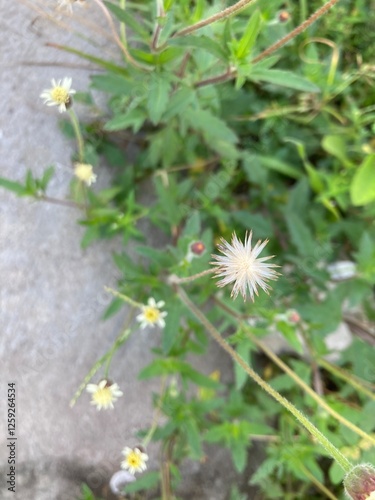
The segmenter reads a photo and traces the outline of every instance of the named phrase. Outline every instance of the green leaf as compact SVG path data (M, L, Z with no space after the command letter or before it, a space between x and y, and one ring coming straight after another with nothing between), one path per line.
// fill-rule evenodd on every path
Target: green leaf
M173 300L175 301L170 301L168 309L168 314L165 319L165 326L162 331L162 348L164 354L168 354L170 351L177 338L179 333L179 329L180 321L182 314L182 303L178 300Z
M160 75L154 75L150 83L150 88L148 94L147 104L147 108L150 121L155 125L159 123L163 114L167 107L169 99L170 87L170 83L167 79Z
M104 1L104 3L108 8L118 19L131 28L131 30L138 34L142 39L146 39L149 37L149 33L147 29L142 26L137 20L137 19L130 14L128 10L123 9L114 4L110 2ZM141 16L138 17L141 19Z
M235 211L231 213L235 221L241 224L244 228L249 230L253 230L254 234L254 238L268 238L273 232L272 224L270 220L266 216L262 216L258 214L253 214L248 211L243 210L241 211Z
M4 187L6 189L15 193L19 196L25 196L30 195L29 191L23 184L0 177L0 186Z
M216 42L212 39L204 35L200 36L187 36L179 38L172 39L167 42L171 45L204 49L221 60L227 61L228 57L227 53L225 51L220 44Z
M322 141L322 145L323 149L340 160L344 166L350 167L351 163L348 159L346 153L347 148L345 138L343 135L326 135Z
M115 73L123 74L124 75L128 75L128 70L123 67L116 64L108 61L91 55L84 52L68 46L50 43L49 46L62 50L69 53L72 53L97 65Z
M304 257L313 255L315 248L315 241L312 235L305 222L301 219L299 215L291 212L285 211L285 216L290 236L293 243L297 249L299 254Z
M185 418L182 426L185 432L188 443L191 449L191 458L197 460L202 456L202 452L200 435L198 427L196 422L191 416L187 416L190 418Z
M350 192L351 200L354 206L360 206L365 205L375 200L375 154L368 155L358 168L355 174L350 187Z
M239 42L236 52L237 59L242 59L246 57L252 49L254 45L260 30L261 24L261 15L259 10L256 10L251 17L249 22L241 39Z
M259 155L258 157L262 165L267 168L275 171L281 174L285 175L294 179L299 179L304 175L301 171L295 167L275 157Z
M147 117L146 113L142 109L136 108L126 113L120 114L116 116L110 120L104 125L104 129L108 131L113 131L122 130L128 128L132 128L134 132L138 132L142 126L145 121Z
M127 78L122 75L110 73L103 75L91 75L92 86L97 89L116 95L128 94L134 89L134 84L130 82Z
M231 143L235 143L239 140L233 130L229 128L225 122L208 111L201 109L197 110L190 109L185 112L184 116L190 127L201 132L209 139L216 141L220 140Z
M184 111L189 105L195 97L195 90L187 87L180 87L170 98L168 104L163 116L163 120L167 121L177 115L181 115Z
M42 177L39 182L41 188L44 193L46 189L48 185L48 184L52 177L54 173L54 168L53 166L49 166L44 172Z
M273 69L254 69L248 76L249 79L256 82L261 81L305 92L311 92L315 93L320 92L320 88L316 85L305 78L288 71Z
M134 493L143 490L148 490L152 488L156 488L158 486L160 479L160 473L156 471L150 472L145 472L137 478L137 480L131 483L127 483L124 489L126 493Z

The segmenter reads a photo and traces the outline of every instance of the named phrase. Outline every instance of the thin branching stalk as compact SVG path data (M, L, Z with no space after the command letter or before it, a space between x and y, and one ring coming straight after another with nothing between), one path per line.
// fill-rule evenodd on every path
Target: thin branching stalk
M300 463L299 466L302 471L307 477L316 487L318 489L323 493L324 493L326 497L332 500L338 500L338 498L329 491L310 471L303 463Z
M87 205L79 203L69 200L63 200L55 198L45 195L37 195L36 198L39 201L43 201L49 203L67 207L71 208L86 209L87 209Z
M217 330L208 320L205 316L191 301L186 294L183 289L177 286L177 292L181 300L190 310L207 330L214 339L231 357L234 361L238 363L245 372L264 390L295 417L301 425L303 425L312 435L325 449L329 454L345 472L349 472L353 466L347 458L311 423L309 419L304 416L296 407L274 389L257 374L244 360L221 336Z
M113 289L105 286L104 289L106 292L110 293L115 296L122 299L122 300L126 302L132 306L138 308L142 308L143 306L144 305L140 303L135 301L129 297L125 295L120 293Z
M158 20L165 17L165 13L164 9L163 0L156 0L156 16L157 18L151 43L151 50L155 52L158 50L158 43L160 35L162 31L162 26Z
M291 40L307 29L309 27L316 21L330 10L339 0L330 0L316 11L306 20L285 36L260 53L260 54L251 60L251 63L254 64L264 59L279 49ZM217 76L200 81L195 84L196 87L200 87L212 84L222 83L228 80L235 78L237 74L236 68L232 68Z
M78 154L79 162L83 163L84 159L84 143L81 130L80 128L78 119L73 109L69 109L69 114L74 131L76 137L78 150Z
M372 442L375 446L375 438L368 434L334 410L310 387L295 373L273 352L262 342L258 339L249 331L249 327L243 323L243 327L247 335L254 344L264 352L267 356L271 360L289 376L295 381L298 386L302 388L304 392L308 394L323 409L343 425L358 435L367 440Z
M330 0L311 15L307 20L302 23L289 33L266 49L253 59L252 62L254 64L262 60L267 57L304 31L312 25L316 21L330 10L339 0Z
M123 46L126 47L127 47L126 27L126 23L122 22L120 24L120 38ZM119 5L120 8L125 11L126 7L126 0L120 0Z
M99 7L102 11L107 20L111 30L113 38L123 53L127 62L137 68L145 70L149 70L149 69L134 59L129 52L127 46L123 44L117 33L111 16L108 10L105 6L101 0L93 0Z
M320 358L317 361L319 365L335 376L343 380L348 384L349 384L357 390L361 392L373 400L375 400L375 393L365 387L366 381L359 379L352 374L341 368L336 366L324 359ZM369 387L373 387L373 384L369 384Z
M108 359L112 357L113 353L128 339L131 333L131 329L125 328L118 337L109 351L108 351L95 363L85 377L83 381L77 390L70 402L70 407L73 407L85 388L92 378L100 368ZM131 319L126 323L128 323L132 320L132 316Z
M215 273L215 269L208 269L206 270L201 272L194 275L192 275L188 277L181 278L175 275L171 275L168 279L169 284L174 284L178 285L179 284L191 282L197 279L207 275Z
M219 20L227 18L233 15L246 7L256 0L240 0L240 1L216 14L215 14L204 20L198 22L177 32L173 36L173 38L187 35Z

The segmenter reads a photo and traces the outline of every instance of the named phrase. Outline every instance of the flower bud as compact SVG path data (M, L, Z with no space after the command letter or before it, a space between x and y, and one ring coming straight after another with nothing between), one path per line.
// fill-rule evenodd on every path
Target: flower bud
M288 21L290 19L290 15L287 11L283 10L285 11L281 11L278 16L279 22L283 23Z
M360 464L353 467L353 468L346 476L344 480L345 493L353 500L375 500L375 468L370 464Z
M190 251L194 254L198 256L202 255L205 251L205 245L200 241L196 242L195 242L190 245Z

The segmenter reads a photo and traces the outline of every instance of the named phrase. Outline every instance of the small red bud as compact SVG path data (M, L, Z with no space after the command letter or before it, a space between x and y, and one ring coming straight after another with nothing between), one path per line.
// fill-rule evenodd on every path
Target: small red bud
M194 254L199 256L203 254L204 253L206 248L204 244L202 242L198 241L199 242L195 242L190 245L190 251Z
M290 18L290 14L286 11L281 11L278 16L279 22L283 22L281 23L287 22Z

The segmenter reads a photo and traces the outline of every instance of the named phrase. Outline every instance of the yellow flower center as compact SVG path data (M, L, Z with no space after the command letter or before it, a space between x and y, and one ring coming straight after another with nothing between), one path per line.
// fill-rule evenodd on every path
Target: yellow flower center
M93 169L92 165L88 164L80 163L76 163L75 166L75 170L74 172L77 178L82 181L88 183L95 181L95 177L93 173Z
M159 309L152 307L145 307L144 312L144 316L148 323L155 323L158 321L160 317L160 313Z
M126 459L129 465L130 466L134 468L139 468L143 461L142 458L140 454L135 452L136 451L131 451L133 452L130 452Z
M60 86L55 86L51 91L51 96L54 101L59 104L68 103L70 99L68 91L64 88Z
M105 407L106 406L110 404L113 399L113 396L111 392L109 387L105 387L103 388L99 388L95 393L94 392L92 397L95 402L100 405Z

